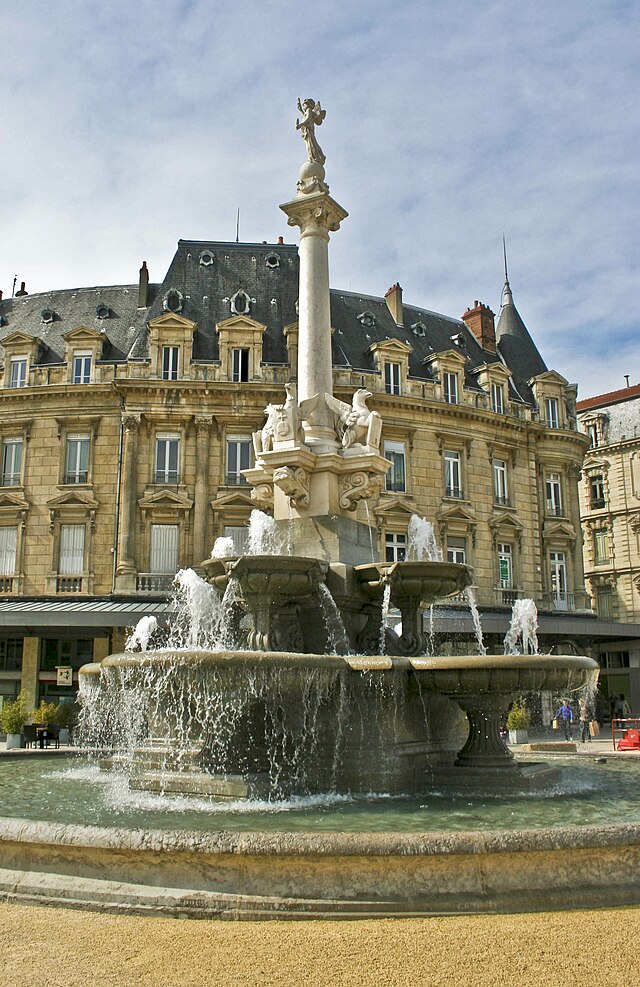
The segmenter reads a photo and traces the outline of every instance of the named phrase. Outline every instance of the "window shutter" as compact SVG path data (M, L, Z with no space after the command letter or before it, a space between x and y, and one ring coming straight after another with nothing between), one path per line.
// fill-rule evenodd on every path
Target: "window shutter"
M152 525L151 532L150 572L158 574L172 574L177 571L178 555L178 525Z

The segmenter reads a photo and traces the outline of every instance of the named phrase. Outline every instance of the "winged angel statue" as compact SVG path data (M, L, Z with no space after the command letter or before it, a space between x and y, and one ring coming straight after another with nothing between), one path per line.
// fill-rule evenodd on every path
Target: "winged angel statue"
M378 412L369 410L365 402L372 397L372 393L365 389L359 389L354 393L351 406L329 394L325 395L326 403L336 416L336 429L343 448L348 449L358 445L362 445L379 451L382 427L382 419Z
M302 117L296 120L296 129L300 130L307 149L309 162L317 162L321 165L324 165L326 158L315 136L315 126L320 126L325 118L327 112L321 109L320 103L309 98L302 101L298 98L297 105Z

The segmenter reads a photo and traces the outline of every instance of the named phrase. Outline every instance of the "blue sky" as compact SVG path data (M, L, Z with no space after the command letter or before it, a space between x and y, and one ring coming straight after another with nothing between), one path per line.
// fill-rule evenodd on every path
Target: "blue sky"
M107 0L11 0L2 8L3 56L0 72L3 136L0 160L0 288L10 295L14 274L31 290L134 282L142 259L147 260L153 280L163 277L178 239L233 239L238 205L241 240L294 239L277 205L292 196L305 149L295 130L297 96L319 98L328 115L318 135L327 157L327 178L333 195L351 214L331 242L331 286L380 295L398 280L409 302L458 317L477 298L499 311L502 283L502 233L507 239L510 279L516 304L549 367L579 384L582 398L640 380L638 301L640 74L640 4L621 0L539 0L535 3L415 0L299 3L294 0L162 0Z

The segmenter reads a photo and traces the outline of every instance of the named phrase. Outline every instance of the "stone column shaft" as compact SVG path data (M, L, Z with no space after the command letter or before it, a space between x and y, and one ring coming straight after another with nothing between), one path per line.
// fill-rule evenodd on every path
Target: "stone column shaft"
M207 505L210 435L212 419L207 417L199 418L195 418L196 431L196 471L194 501L194 520L193 563L197 564L209 556L209 546L207 542Z
M137 471L139 415L128 415L123 417L124 432L119 531L118 542L118 563L116 571L118 575L135 574L135 526L137 491Z

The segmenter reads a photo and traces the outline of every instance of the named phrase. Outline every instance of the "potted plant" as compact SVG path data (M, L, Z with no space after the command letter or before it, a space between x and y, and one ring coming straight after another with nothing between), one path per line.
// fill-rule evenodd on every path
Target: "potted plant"
M13 702L4 702L0 715L0 720L3 731L6 735L6 750L21 748L21 733L24 726L33 713L27 708L26 693L23 689Z
M507 727L509 731L509 742L512 744L519 744L526 743L528 739L528 730L531 725L531 714L524 700L517 700L512 706L507 716Z

